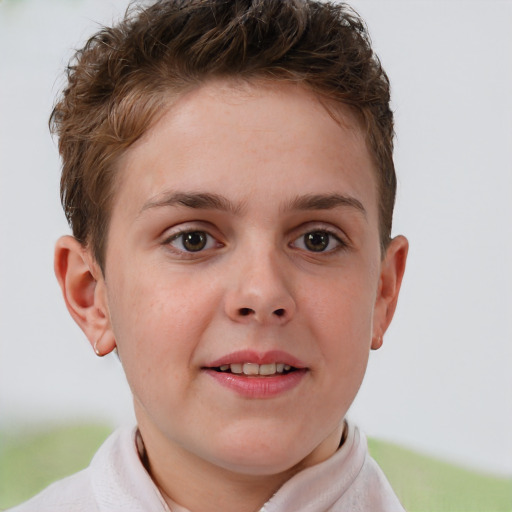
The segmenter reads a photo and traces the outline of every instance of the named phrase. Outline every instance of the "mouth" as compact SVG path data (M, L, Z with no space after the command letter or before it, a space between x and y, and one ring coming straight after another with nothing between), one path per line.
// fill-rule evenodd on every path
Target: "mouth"
M242 397L248 399L263 399L275 397L290 391L299 386L309 372L309 370L301 361L290 354L277 350L261 353L250 350L242 350L222 357L202 367L203 371L222 386Z
M286 363L274 363L260 364L249 362L245 362L243 363L238 363L224 364L216 367L208 368L217 372L239 375L265 377L280 375L286 375L298 369Z

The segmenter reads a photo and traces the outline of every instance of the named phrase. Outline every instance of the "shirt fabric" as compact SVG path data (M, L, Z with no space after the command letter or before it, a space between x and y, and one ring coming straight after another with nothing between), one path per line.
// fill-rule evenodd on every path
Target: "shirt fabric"
M12 509L11 512L191 512L179 505L172 503L168 506L141 462L136 444L136 428L116 430L101 446L87 469L55 483L27 502ZM346 440L333 456L321 463L302 470L286 482L259 511L264 512L405 512L378 465L368 454L366 438L357 427L349 423Z

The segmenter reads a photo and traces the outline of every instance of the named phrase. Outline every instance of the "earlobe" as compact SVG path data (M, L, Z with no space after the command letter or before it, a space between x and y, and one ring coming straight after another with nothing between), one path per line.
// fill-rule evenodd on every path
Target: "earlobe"
M390 243L386 251L386 255L381 265L381 271L375 307L374 316L373 334L371 348L375 350L382 346L384 334L390 324L394 314L403 277L405 270L408 251L408 242L406 238L402 236L396 236Z
M58 240L55 249L54 268L56 276L62 291L67 308L73 318L86 335L97 355L102 356L114 350L116 344L110 321L105 285L102 273L98 265L88 250L78 240L70 236L64 236Z

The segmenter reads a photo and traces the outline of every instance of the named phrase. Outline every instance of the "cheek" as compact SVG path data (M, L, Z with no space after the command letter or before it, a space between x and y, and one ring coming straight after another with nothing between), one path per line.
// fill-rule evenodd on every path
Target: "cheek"
M208 308L208 304L218 304L206 293L198 293L190 284L190 280L174 276L171 280L158 271L153 275L147 272L142 276L129 280L119 281L117 286L111 287L112 295L109 301L112 324L123 363L127 372L132 364L139 367L150 366L163 372L169 371L174 362L188 362L202 331L209 322L212 313Z
M325 351L330 352L342 351L357 354L359 351L369 349L371 338L373 313L375 299L374 286L368 281L363 281L348 277L341 277L335 281L331 279L323 288L315 287L316 293L309 293L306 301L309 311L308 317L312 319L312 326L315 331L314 335L319 341Z
M366 369L370 352L374 298L373 285L368 281L348 277L337 279L335 287L332 279L322 293L317 293L309 298L312 335L320 352L321 362L318 378L322 380L322 386L325 391L325 406L335 411L341 411L345 413L355 397L363 379Z

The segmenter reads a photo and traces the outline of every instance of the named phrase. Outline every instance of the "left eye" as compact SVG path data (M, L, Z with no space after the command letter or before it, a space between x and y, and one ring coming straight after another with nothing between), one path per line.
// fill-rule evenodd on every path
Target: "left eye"
M181 251L192 252L197 252L212 248L216 245L216 240L205 231L190 231L179 233L172 237L168 244Z
M342 245L342 242L334 235L326 231L319 230L306 233L295 240L292 245L297 248L312 252L326 252L331 251Z

